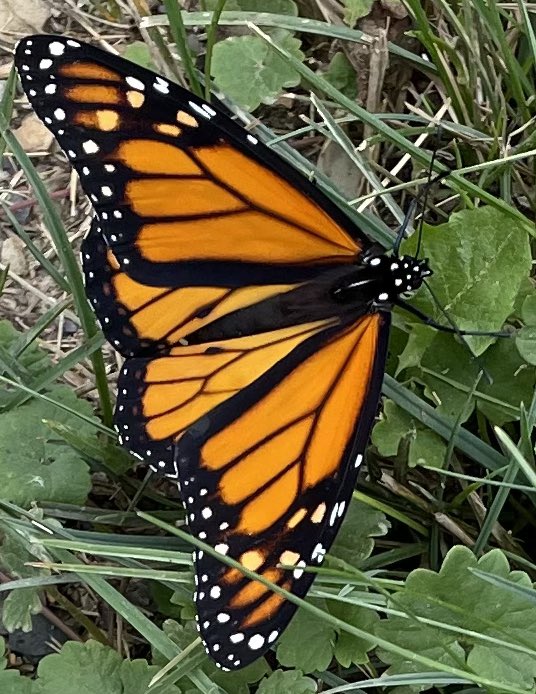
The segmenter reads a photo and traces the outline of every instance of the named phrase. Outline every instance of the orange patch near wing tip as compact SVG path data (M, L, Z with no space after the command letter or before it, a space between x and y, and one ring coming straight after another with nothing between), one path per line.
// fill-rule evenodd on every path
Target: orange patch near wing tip
M119 82L121 78L117 73L109 69L91 62L77 61L76 62L64 64L58 70L59 74L65 77L77 79L92 79L108 81Z
M102 85L82 84L79 84L64 88L64 96L71 101L79 103L112 104L117 105L121 102L122 96L121 91L116 87Z
M128 90L126 94L126 98L130 105L134 108L140 108L143 104L145 100L145 96L140 92L132 90Z
M108 266L109 265L113 270L119 270L120 266L118 261L117 260L117 259L113 253L109 248L106 253Z
M114 110L102 109L103 110L91 111L81 111L77 112L73 120L77 124L85 127L109 132L117 129L120 123L120 118L118 113Z

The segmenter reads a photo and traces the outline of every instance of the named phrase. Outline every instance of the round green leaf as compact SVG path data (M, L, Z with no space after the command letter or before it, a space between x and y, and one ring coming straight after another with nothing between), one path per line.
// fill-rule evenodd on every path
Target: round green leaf
M520 354L527 363L532 365L536 365L536 325L528 325L530 326L523 327L516 336L516 345Z
M511 315L520 286L529 274L532 266L528 234L511 217L491 207L482 207L453 214L447 223L433 227L425 225L422 241L422 255L428 258L434 275L429 279L429 283L442 307L447 311L459 328L470 331L500 331L507 318ZM424 288L415 299L415 304L439 322L445 323L445 319ZM495 341L494 337L472 336L466 339L476 354L481 354ZM415 234L403 247L404 252L415 252L417 239Z
M300 75L281 57L273 51L267 43L257 36L242 36L229 38L216 44L213 49L212 74L217 85L228 97L249 111L256 109L262 103L270 104L274 102L286 87L294 87L300 83ZM286 31L280 31L278 35L278 45L301 61L305 56L300 49L301 42Z

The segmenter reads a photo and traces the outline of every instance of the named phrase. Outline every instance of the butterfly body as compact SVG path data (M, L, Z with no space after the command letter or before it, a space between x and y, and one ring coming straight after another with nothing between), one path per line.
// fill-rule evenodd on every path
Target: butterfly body
M305 596L315 575L304 568L321 564L345 516L376 412L384 373L391 309L401 293L417 289L430 270L425 262L373 254L373 244L332 201L312 183L217 108L158 75L98 49L63 37L33 36L18 43L15 60L24 89L36 111L65 149L96 214L81 251L88 298L111 345L126 358L119 376L115 423L120 443L156 471L179 483L191 532L216 550L299 597ZM211 554L195 550L198 626L207 651L221 669L237 669L256 659L274 643L294 614L295 605Z

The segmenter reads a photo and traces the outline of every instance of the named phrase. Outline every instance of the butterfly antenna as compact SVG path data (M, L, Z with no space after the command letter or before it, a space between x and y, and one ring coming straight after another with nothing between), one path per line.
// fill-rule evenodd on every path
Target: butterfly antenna
M427 198L432 187L440 181L446 178L452 173L448 170L432 176L437 153L437 147L433 152L430 162L428 176L428 180L421 188L416 197L411 200L406 214L399 228L395 242L393 246L393 255L398 258L401 243L406 236L406 232L415 213L417 207L422 201L422 206L423 212L426 207ZM417 251L415 257L419 257L421 244L424 215L422 214L419 222Z
M424 185L419 196L422 200L421 213L418 229L418 239L415 257L419 258L423 233L424 215L426 208L430 191L433 184L437 183L438 178L433 176L433 170L438 150L437 146L433 149L428 171L428 181ZM440 126L437 126L437 134L439 137L440 130Z

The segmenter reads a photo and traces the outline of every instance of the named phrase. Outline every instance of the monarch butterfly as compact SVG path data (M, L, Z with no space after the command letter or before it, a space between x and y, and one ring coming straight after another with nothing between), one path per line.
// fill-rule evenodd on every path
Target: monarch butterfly
M16 67L33 108L55 136L75 168L97 214L82 248L87 294L109 342L126 358L119 378L115 422L121 444L180 485L191 533L298 597L306 595L315 574L303 569L321 564L338 531L352 493L377 408L385 364L391 309L402 293L418 289L430 271L426 260L376 254L370 241L327 196L222 111L156 74L88 45L62 37L37 35L23 39L16 48ZM207 652L223 670L238 669L256 659L275 642L295 612L295 606L259 582L199 551L195 552L197 623Z

